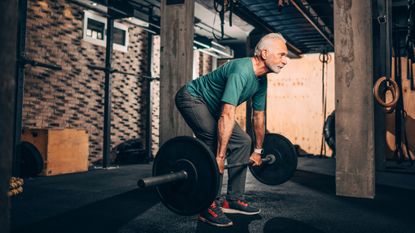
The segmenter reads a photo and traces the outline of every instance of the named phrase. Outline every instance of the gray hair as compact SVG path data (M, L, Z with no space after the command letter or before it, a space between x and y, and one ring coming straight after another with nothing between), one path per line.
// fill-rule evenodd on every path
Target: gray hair
M257 44L255 48L255 52L254 54L255 56L260 54L260 52L264 49L269 49L271 45L269 42L274 39L279 39L286 43L286 39L281 35L283 34L277 33L269 33L261 38L259 42Z

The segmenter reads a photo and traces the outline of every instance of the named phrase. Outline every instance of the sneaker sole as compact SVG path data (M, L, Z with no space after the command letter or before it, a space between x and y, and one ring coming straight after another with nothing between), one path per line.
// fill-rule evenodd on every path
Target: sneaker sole
M210 221L207 219L200 216L197 218L201 221L214 226L219 227L229 227L233 225L233 222L231 222L227 224L223 224L217 223Z
M232 214L236 214L251 215L256 215L260 213L262 211L260 210L256 212L249 212L233 209L225 208L221 208L224 213Z

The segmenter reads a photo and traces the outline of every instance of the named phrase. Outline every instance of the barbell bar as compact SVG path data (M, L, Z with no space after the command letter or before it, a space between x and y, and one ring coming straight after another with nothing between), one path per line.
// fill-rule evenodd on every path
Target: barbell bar
M137 185L142 188L155 186L159 197L161 201L167 208L176 213L182 215L192 215L197 214L209 207L217 195L219 188L219 179L220 175L215 157L208 147L201 140L191 137L185 136L181 136L169 140L161 146L155 158L153 165L153 177L142 178L138 180ZM262 183L269 185L277 185L285 182L290 179L296 170L297 162L297 156L295 148L288 139L281 135L277 134L266 134L264 140L264 152L261 166L249 166L249 169L255 178ZM226 165L225 168L230 168L250 165L251 162L238 163Z
M265 158L262 158L262 164L273 164L276 160L276 156L272 154L267 154L269 155L265 155ZM252 165L253 163L253 161L248 161L250 162L246 162L231 164L225 165L225 167L223 168L227 169L237 167Z
M172 182L174 182L187 179L188 175L186 171L182 170L180 171L171 173L163 175L150 177L144 178L138 180L137 185L141 188L143 188L155 186Z
M141 188L145 188L164 184L178 181L188 179L188 173L184 170L180 170L180 171L158 176L148 177L140 179L137 181L137 185ZM267 155L266 156L266 157L261 159L263 164L271 164L275 162L276 160L275 156L271 154ZM252 165L252 161L248 161L250 162L237 163L233 164L225 165L225 169L226 169L245 166Z

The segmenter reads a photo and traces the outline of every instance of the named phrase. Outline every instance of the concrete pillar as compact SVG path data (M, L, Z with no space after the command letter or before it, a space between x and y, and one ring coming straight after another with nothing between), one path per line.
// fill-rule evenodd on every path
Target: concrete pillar
M174 98L175 94L181 86L192 79L193 47L193 42L194 30L193 26L194 16L194 1L188 0L177 1L171 0L161 0L161 33L160 70L160 144L173 137L180 135L192 135L191 131L175 107Z
M18 1L8 0L0 1L0 84L0 139L0 227L0 231L6 233L10 232L9 222L10 224L10 204L7 194L9 186L9 181L11 174L13 150L14 127L14 116L15 82L16 60L16 51L18 12Z
M334 0L335 57L335 65L336 69L335 80L336 112L336 194L342 196L373 198L375 194L374 136L374 107L372 91L373 69L372 40L372 8L371 1L351 0Z

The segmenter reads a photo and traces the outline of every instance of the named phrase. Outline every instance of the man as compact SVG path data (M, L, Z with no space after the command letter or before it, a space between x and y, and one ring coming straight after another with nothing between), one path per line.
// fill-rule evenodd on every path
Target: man
M225 158L229 164L252 161L254 166L261 166L261 155L265 130L264 115L267 86L267 79L266 74L271 72L278 73L287 64L287 52L286 41L280 33L270 33L261 38L256 47L254 56L230 61L209 74L200 77L188 83L180 89L176 95L176 105L186 122L192 129L197 138L205 142L215 155L221 177L221 188ZM248 215L260 214L260 210L248 204L243 198L244 193L247 167L228 168L228 184L226 198L220 208L216 199L208 209L199 215L199 220L220 227L224 227L233 225L232 221L223 213L238 213ZM235 112L236 106L252 98L253 118L253 123L255 135L255 148L251 155L251 137L245 133L235 121Z

